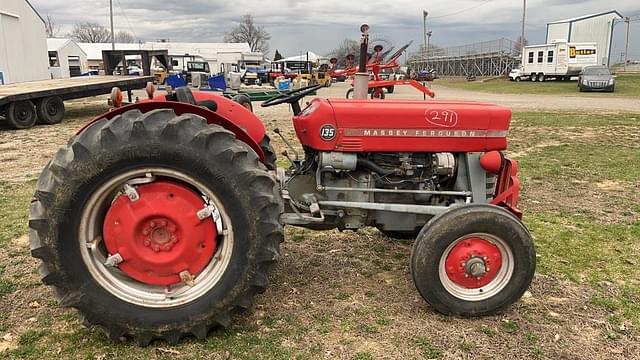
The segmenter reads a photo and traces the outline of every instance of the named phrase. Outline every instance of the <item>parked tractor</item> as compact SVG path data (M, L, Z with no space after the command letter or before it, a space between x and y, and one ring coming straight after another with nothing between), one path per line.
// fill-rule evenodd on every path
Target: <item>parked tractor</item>
M493 104L452 101L367 101L365 87L356 89L357 99L314 99L303 110L299 101L322 86L318 85L287 92L261 104L265 107L288 103L293 111L293 124L303 152L292 146L284 154L290 158L290 168L276 168L276 157L261 119L240 104L213 93L180 88L168 95L149 92L149 99L116 108L92 121L78 132L43 169L29 212L31 254L42 261L39 272L63 306L76 308L88 323L103 327L112 339L131 338L143 346L158 338L174 344L187 335L203 339L213 327L229 327L232 315L250 308L256 295L265 291L280 256L280 244L284 239L283 226L296 226L314 230L355 231L370 226L393 238L413 239L410 266L416 289L433 309L445 314L477 316L496 313L519 299L533 279L536 258L533 241L522 221L517 205L519 190L516 162L505 157L511 110Z

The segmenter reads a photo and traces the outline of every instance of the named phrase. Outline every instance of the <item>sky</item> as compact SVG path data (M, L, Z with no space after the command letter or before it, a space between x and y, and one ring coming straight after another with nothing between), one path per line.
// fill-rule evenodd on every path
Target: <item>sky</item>
M116 32L120 30L128 31L143 42L165 39L176 42L222 42L225 33L245 14L252 14L257 22L271 34L270 55L277 49L285 56L292 56L311 51L324 55L330 52L345 38L359 39L359 24L368 23L373 36L389 39L398 47L413 40L414 44L408 51L416 51L423 40L423 10L428 11L427 26L432 33L431 42L441 47L461 45L505 37L515 41L521 32L522 0L458 0L454 1L380 0L355 1L337 0L187 0L169 1L147 0L113 0ZM640 16L640 0L527 0L526 37L531 45L545 42L546 23L567 18L612 10L617 10L625 16ZM61 26L60 35L65 36L77 22L90 21L109 26L109 0L29 0L43 17L49 15ZM629 52L630 58L640 59L640 20L631 23ZM612 58L618 59L624 48L626 26L620 22L615 28Z

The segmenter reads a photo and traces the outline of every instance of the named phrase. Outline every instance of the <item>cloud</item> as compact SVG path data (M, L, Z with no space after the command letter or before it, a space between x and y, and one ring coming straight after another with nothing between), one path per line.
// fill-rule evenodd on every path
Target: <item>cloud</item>
M422 9L430 11L426 22L433 33L432 41L440 46L452 46L504 37L514 39L519 35L522 10L522 2L512 0L465 0L451 1L385 0L352 1L338 0L246 0L232 1L186 0L159 2L155 0L113 0L116 30L127 30L143 41L159 40L211 42L222 41L224 35L244 13L249 13L272 34L270 50L279 49L283 54L292 55L309 50L320 53L327 53L346 37L359 38L358 28L361 23L369 23L374 34L382 34L399 44L413 40L418 44L422 42ZM531 42L543 42L547 22L570 17L616 9L626 15L640 14L640 3L636 0L617 0L605 4L600 0L529 0L527 19L527 36ZM30 0L41 14L53 16L66 32L77 22L90 21L108 25L108 2L104 0ZM630 48L636 50L635 56L639 56L640 34L637 21L632 28L636 35ZM622 36L617 26L615 45Z

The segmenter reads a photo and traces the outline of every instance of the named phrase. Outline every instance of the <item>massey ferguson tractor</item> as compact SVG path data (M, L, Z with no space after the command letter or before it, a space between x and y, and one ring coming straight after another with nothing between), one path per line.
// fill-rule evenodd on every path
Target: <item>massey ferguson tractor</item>
M364 227L375 227L390 237L414 239L409 267L417 290L434 310L448 315L477 316L495 313L517 301L529 286L535 271L535 250L531 236L520 220L522 214L518 209L519 186L516 163L504 156L511 117L511 110L491 104L453 101L366 100L368 75L364 62L356 80L355 99L314 99L302 110L300 100L320 87L315 86L288 92L261 104L265 107L288 103L293 111L293 124L303 152L290 145L290 168L276 168L276 158L262 121L242 105L218 95L181 88L121 107L116 98L115 108L82 128L43 169L30 209L30 247L33 256L42 260L39 271L45 284L52 286L61 306L77 308L87 323L102 326L113 340L129 338L144 346L157 338L173 344L190 335L203 340L212 328L229 326L232 315L251 307L257 294L264 292L280 256L279 244L284 240L284 226L296 226L314 230L356 231Z

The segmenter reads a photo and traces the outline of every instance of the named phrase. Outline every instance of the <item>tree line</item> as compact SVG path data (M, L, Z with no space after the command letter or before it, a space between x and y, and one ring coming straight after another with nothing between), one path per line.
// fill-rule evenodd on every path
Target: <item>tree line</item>
M72 30L66 36L78 42L91 43L105 43L111 41L111 33L109 29L97 23L91 22L81 22L75 24ZM60 37L61 27L52 16L48 15L45 18L45 28L47 37L51 38ZM119 31L115 33L115 42L122 43L132 43L137 42L135 38L130 32L124 31Z

